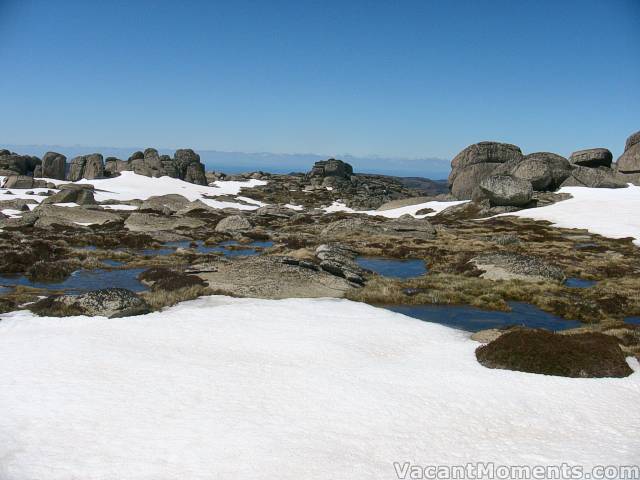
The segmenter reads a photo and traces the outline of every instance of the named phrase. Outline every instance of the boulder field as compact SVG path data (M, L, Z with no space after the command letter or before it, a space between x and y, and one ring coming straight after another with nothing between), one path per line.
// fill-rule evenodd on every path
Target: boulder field
M451 163L452 169L448 179L450 192L456 198L462 200L472 199L477 201L488 199L492 206L511 206L524 207L529 205L536 192L553 192L561 187L570 186L581 186L595 188L624 188L629 183L640 184L640 132L636 132L627 139L623 155L613 164L613 154L606 148L594 148L574 151L568 159L552 152L538 152L524 155L519 147L511 144L485 141L467 147L454 157Z

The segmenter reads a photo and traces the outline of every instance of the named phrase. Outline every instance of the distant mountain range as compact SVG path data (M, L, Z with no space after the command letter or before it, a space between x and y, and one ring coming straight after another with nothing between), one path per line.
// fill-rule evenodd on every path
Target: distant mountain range
M314 162L332 157L351 163L355 172L362 172L398 176L426 177L434 179L442 179L448 176L450 169L450 160L435 158L412 159L376 156L330 155L295 153L270 153L266 152L252 153L194 149L200 156L207 169L231 173L236 173L259 170L274 173L307 172ZM33 145L6 145L0 144L0 148L6 148L18 153L41 156L48 151L54 151L66 155L69 159L75 156L91 153L101 153L105 157L112 156L126 160L135 150L143 150L145 147L130 147L126 148L87 146ZM158 149L160 153L172 155L176 149Z

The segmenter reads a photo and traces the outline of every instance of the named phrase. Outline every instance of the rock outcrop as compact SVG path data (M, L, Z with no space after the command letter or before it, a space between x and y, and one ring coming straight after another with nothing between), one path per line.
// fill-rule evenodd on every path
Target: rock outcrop
M537 152L524 156L521 160L508 162L496 169L494 173L510 175L516 178L531 182L533 190L538 191L553 191L559 188L563 181L571 175L571 165L567 159L559 155L548 152Z
M471 199L474 190L481 180L493 174L496 168L507 162L517 162L524 158L520 148L514 145L495 142L481 142L469 146L459 153L451 162L452 170L448 179L451 192L455 197L462 200Z
M595 188L623 188L627 186L626 182L617 175L612 169L605 167L594 168L578 166L572 169L571 174L561 185L561 187L574 186L579 186Z
M66 158L64 155L54 152L46 152L42 159L42 163L39 175L34 174L34 176L40 176L53 179L64 180L65 178L66 162Z
M627 139L624 153L618 158L617 163L618 171L624 174L629 174L640 173L640 131L633 134Z
M108 158L106 162L105 169L110 176L114 176L123 171L132 171L137 174L152 177L156 177L167 176L180 179L194 184L204 185L208 184L205 174L204 166L200 160L200 156L191 149L180 149L175 152L173 160L169 155L160 155L156 149L152 148L147 148L143 152L139 151L135 152L125 161L112 157Z
M341 160L330 158L331 159L316 162L308 174L309 177L336 177L348 179L353 175L353 169L351 165Z
M150 311L149 305L141 298L132 291L121 288L109 288L92 291L78 295L63 295L55 297L49 297L39 301L30 308L37 314L56 316L83 315L90 316L103 316L109 318L118 318L144 314Z
M33 175L34 170L41 164L41 160L35 156L19 155L2 148L0 151L0 175L4 176L13 175Z
M74 182L83 179L98 179L104 177L104 164L102 155L98 153L79 156L72 159L69 168L67 175L67 180Z

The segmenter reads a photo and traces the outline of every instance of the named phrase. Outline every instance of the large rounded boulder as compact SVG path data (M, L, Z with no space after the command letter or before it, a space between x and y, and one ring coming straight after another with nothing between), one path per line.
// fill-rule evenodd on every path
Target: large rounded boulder
M584 167L610 167L613 159L612 153L607 148L594 148L590 149L582 150L571 153L569 160L571 164Z
M492 174L496 168L507 162L517 162L523 158L520 148L514 145L496 142L481 142L467 147L457 155L451 162L452 170L448 180L451 192L457 199L471 199L474 190L481 181Z
M624 153L618 158L617 165L618 171L622 173L640 173L640 131L631 135L626 141Z
M508 175L492 175L481 180L479 184L480 189L485 196L489 199L492 205L497 206L524 206L532 200L533 191L531 182Z

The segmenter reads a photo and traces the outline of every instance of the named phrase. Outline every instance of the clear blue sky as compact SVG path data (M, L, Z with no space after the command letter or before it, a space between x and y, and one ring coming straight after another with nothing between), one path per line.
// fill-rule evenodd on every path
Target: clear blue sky
M167 147L188 146L203 149L449 158L469 143L491 139L516 143L527 152L546 150L566 155L576 149L604 145L620 155L626 136L640 128L640 0L468 1L184 1L54 1L0 0L0 143Z

